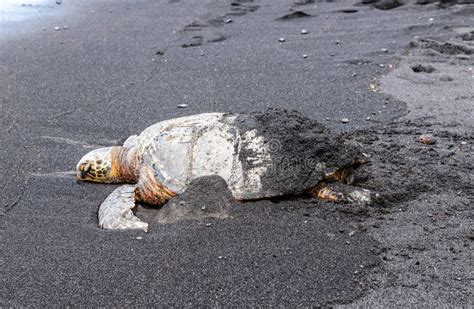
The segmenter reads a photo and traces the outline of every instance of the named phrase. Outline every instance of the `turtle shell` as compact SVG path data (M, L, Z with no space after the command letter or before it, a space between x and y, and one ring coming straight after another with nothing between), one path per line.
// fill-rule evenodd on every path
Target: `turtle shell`
M250 114L208 113L168 120L153 125L142 132L138 138L137 153L142 164L151 167L157 180L165 186L179 194L183 192L192 180L203 176L218 175L226 181L234 197L241 200L255 199L290 194L298 194L314 186L323 179L324 175L333 172L339 168L353 164L356 157L355 151L318 123L305 118L298 113L278 110L271 110L266 112Z

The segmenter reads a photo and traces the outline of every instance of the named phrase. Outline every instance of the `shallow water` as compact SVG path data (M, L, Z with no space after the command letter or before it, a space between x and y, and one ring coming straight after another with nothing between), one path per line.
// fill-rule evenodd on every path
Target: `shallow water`
M59 6L56 2L56 0L0 0L0 32L11 32L22 31L27 24L28 21L34 21L51 14L55 8Z

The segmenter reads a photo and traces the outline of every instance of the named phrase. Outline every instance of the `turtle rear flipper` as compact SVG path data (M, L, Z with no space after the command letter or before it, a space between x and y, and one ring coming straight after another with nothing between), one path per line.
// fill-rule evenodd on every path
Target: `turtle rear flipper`
M369 205L373 202L374 195L371 191L364 189L357 188L340 183L320 183L319 185L309 190L309 194L313 197L334 202L341 202L362 204Z
M99 227L106 229L141 229L147 232L148 228L148 224L142 221L133 214L132 210L135 206L135 193L134 195L135 186L131 185L124 185L113 191L104 201L100 206L98 211L99 223Z

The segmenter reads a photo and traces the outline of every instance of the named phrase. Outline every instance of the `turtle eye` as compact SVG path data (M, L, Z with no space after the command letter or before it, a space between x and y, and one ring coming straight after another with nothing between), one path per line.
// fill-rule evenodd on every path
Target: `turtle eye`
M87 173L91 168L91 164L87 162L82 164L79 167L80 172L85 173Z

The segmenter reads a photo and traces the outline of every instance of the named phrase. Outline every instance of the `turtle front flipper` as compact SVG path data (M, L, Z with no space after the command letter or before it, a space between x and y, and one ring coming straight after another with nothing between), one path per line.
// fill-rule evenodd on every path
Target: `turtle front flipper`
M334 202L344 202L371 205L373 198L373 194L369 190L356 188L346 185L338 183L333 183L327 184L323 182L314 187L309 190L309 193L312 197Z
M142 221L133 214L132 210L135 206L135 186L131 185L124 185L114 190L104 201L100 206L98 211L99 223L99 227L106 229L141 229L147 232L148 228L148 224Z

